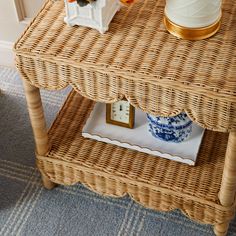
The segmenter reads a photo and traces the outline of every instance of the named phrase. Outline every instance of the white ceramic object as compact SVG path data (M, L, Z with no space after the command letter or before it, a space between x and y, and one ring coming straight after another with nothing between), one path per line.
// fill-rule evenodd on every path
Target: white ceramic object
M221 17L221 8L222 0L166 0L165 15L174 23L181 26L191 28L197 28L206 27L211 25L218 21Z
M167 142L173 142L178 143L182 142L191 136L192 130L192 123L193 123L187 115L187 114L183 112L173 117L165 117L155 116L148 114L147 115L147 119L149 123L149 130L152 135L156 138L163 140Z
M96 29L101 33L105 33L108 29L111 21L114 16L121 6L119 0L98 0L93 3L87 5L83 7L79 6L76 1L71 3L70 3L66 0L64 0L65 4L66 12L66 16L64 19L65 22L71 26L78 25L84 26Z
M127 148L150 154L154 156L162 157L168 159L184 163L191 165L195 165L196 159L197 161L197 156L204 133L204 129L203 129L195 124L193 124L191 137L187 140L181 143L170 143L154 138L148 131L148 124L146 115L147 114L136 108L135 115L135 129L130 129L121 127L109 124L106 123L105 119L106 115L105 108L105 104L97 103L94 108L84 126L82 132L82 136L100 141Z

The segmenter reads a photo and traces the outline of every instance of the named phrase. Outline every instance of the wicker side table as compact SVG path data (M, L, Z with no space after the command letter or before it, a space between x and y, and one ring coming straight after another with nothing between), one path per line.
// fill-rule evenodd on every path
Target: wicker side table
M42 175L45 188L52 189L56 183L69 185L80 182L99 193L111 196L123 196L127 193L136 201L149 208L166 211L178 208L189 217L200 222L214 225L215 235L225 235L230 221L235 215L236 171L236 54L235 50L236 36L235 22L236 6L234 0L225 0L223 6L223 15L222 28L216 36L207 40L195 42L179 40L167 33L163 25L164 0L139 1L131 7L122 9L115 17L111 24L109 32L101 36L96 30L80 27L69 27L62 21L65 14L63 0L48 0L40 12L15 45L17 67L24 82L25 92L36 144L37 164ZM193 167L108 144L84 138L80 135L82 127L93 107L95 101L110 103L121 99L124 95L134 106L154 115L174 115L182 111L187 112L191 119L207 129L199 154L197 165ZM46 128L39 88L59 90L70 84L73 89L48 132Z

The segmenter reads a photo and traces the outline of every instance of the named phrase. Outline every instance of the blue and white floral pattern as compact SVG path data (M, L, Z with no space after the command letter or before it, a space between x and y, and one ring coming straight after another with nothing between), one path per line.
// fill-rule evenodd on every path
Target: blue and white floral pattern
M192 131L192 122L189 118L186 113L183 112L176 116L172 117L156 117L149 114L147 114L147 118L149 123L148 128L149 126L149 132L156 138L169 142L173 142L177 143L182 142L188 138L191 135Z

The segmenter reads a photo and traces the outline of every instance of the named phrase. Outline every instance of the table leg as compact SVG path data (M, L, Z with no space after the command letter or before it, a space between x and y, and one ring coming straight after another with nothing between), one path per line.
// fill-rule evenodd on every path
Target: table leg
M45 188L49 190L53 189L56 185L56 184L51 181L45 174L41 173L42 179L43 184Z
M229 222L220 224L214 226L214 232L216 235L217 236L226 236L228 230L229 224Z
M229 138L226 152L224 168L223 173L221 186L219 194L219 199L222 205L228 207L232 206L235 202L236 184L236 132L232 132L229 134ZM214 230L216 234L217 235L221 236L226 235L228 229L229 223L230 222L224 222L224 223L217 225L215 225Z
M36 153L42 156L46 154L48 152L49 148L49 144L47 131L45 118L41 100L40 92L38 88L25 81L23 81L23 82L25 93L28 109L34 136L36 147ZM52 182L47 178L47 179L43 176L42 175L44 186L47 188L51 189L51 188L56 185Z

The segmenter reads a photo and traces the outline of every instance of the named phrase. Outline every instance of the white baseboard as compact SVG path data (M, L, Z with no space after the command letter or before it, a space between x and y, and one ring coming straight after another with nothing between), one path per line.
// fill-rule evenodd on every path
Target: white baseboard
M13 45L15 44L12 42L4 41L0 41L0 65L6 66L15 67L14 60Z

